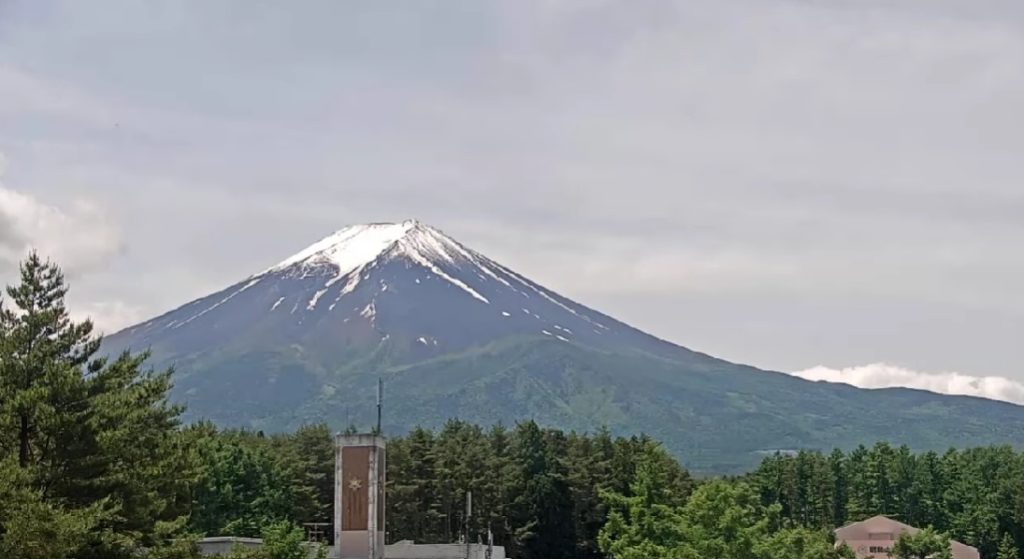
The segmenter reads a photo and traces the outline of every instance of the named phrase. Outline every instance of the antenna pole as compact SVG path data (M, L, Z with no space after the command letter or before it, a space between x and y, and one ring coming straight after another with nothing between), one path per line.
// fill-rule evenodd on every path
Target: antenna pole
M471 559L470 521L472 514L472 492L468 491L466 494L465 528L466 559Z
M376 431L378 435L382 435L382 416L383 394L383 382L382 378L379 378L377 388L377 424Z

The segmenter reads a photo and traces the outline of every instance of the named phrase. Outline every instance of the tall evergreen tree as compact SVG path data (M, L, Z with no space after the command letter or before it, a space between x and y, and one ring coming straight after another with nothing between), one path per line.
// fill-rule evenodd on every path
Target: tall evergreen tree
M437 477L435 467L435 437L431 431L418 427L403 439L395 439L389 442L389 454L387 463L390 492L386 501L389 511L389 530L392 541L407 539L428 542L442 541L441 515L438 509L437 494Z
M516 475L516 467L512 459L512 442L510 432L502 425L496 425L487 434L488 457L485 474L492 502L485 512L485 526L496 542L504 543L509 542L512 530L510 522L510 517L512 510L513 492L512 483Z
M833 497L832 518L832 527L839 527L845 525L847 520L847 503L849 496L849 488L848 471L845 454L840 450L836 449L829 455L828 462L828 466L831 472L831 476L834 484L832 493Z
M87 418L86 384L82 369L99 349L100 340L92 335L93 325L88 321L73 324L65 305L67 290L62 272L56 265L42 260L35 252L20 267L20 284L7 287L8 302L0 312L0 333L3 337L0 383L4 412L13 424L13 435L7 442L15 444L19 467L26 468L37 466L44 468L44 474L51 473L62 466L72 452L63 445L68 442L76 448L89 442L82 440L84 425Z
M291 434L274 436L270 441L277 463L277 467L292 487L294 518L295 522L328 524L332 522L334 487L334 441L326 424L304 425Z
M996 559L1019 559L1018 550L1013 538L1008 534L1004 534L999 546Z
M32 253L20 266L20 283L6 289L8 297L0 313L0 459L14 460L28 495L36 495L55 518L95 519L96 525L78 543L74 556L114 558L135 554L140 547L159 547L170 525L180 525L191 504L189 490L193 469L177 427L180 409L167 403L171 372L156 373L141 369L146 356L125 354L112 361L96 357L101 341L89 321L74 322L64 304L68 289L60 268ZM0 526L4 538L11 538L10 526Z
M258 537L265 527L284 521L300 522L295 516L295 487L274 456L271 447L253 433L238 432L218 433L210 425L199 425L191 432L202 464L202 475L194 491L196 503L190 519L190 527L196 532L209 536L235 536Z
M606 507L600 496L600 492L609 490L609 472L612 455L610 436L605 430L593 439L587 436L571 432L567 441L567 452L565 458L568 465L568 479L572 495L574 523L574 531L577 535L576 558L581 559L589 559L603 557L596 544L598 534L606 519Z
M570 490L564 465L558 458L562 441L553 437L546 437L544 431L533 421L518 424L514 433L513 456L519 469L513 482L515 494L512 512L513 537L512 541L513 555L527 559L572 559L575 546L575 539Z
M685 537L682 531L683 523L680 507L675 504L675 499L665 490L669 483L669 474L665 469L662 462L652 455L656 450L649 447L647 454L639 456L635 476L627 493L614 490L603 492L602 497L609 508L608 519L599 536L600 549L608 556L618 559L668 559L675 556L676 549L681 545Z

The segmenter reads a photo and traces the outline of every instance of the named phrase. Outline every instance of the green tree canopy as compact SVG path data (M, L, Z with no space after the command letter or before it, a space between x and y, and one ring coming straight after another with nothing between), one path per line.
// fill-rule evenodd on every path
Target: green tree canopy
M948 536L937 532L931 528L927 528L914 533L905 533L900 536L893 547L891 554L896 559L952 559L951 544Z
M40 552L49 559L69 557L115 559L136 555L141 548L158 549L172 536L158 526L181 525L191 505L190 485L195 471L178 429L181 409L167 403L171 372L156 373L142 368L146 355L123 354L112 360L97 356L102 339L94 334L91 321L72 321L64 301L68 290L59 267L33 253L20 266L20 283L6 288L7 298L0 310L0 456L5 512L0 517L0 548L8 552L3 557L31 557Z
M1019 559L1018 550L1016 545L1011 535L1009 534L1004 534L999 547L997 555L997 559Z

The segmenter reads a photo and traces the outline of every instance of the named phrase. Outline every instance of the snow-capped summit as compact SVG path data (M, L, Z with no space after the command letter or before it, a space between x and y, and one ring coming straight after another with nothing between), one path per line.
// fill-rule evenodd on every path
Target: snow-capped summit
M414 220L407 220L399 223L375 223L345 227L313 244L269 269L266 273L277 271L299 264L319 264L328 263L337 266L340 273L347 273L371 261L396 242L414 231L422 232L429 228Z
M493 272L488 269L483 257L467 249L441 231L413 219L397 223L377 223L349 226L330 235L290 257L255 277L284 272L292 276L306 276L326 269L333 269L335 275L324 287L329 287L347 277L352 276L346 283L347 292L351 292L360 282L359 274L367 267L384 259L405 258L423 267L482 301L487 302L485 298L461 281L448 275L439 268L440 264L471 263L481 267L485 272L494 277Z
M538 336L569 343L586 340L615 345L635 337L646 350L676 352L679 348L638 332L540 286L454 240L440 230L412 219L398 223L373 223L345 227L225 291L203 298L118 335L143 338L183 335L205 327L222 333L242 315L246 316L246 328L275 324L300 338L329 328L340 335L335 341L341 349L355 337L360 345L374 339L411 350L417 356L467 348L506 335Z

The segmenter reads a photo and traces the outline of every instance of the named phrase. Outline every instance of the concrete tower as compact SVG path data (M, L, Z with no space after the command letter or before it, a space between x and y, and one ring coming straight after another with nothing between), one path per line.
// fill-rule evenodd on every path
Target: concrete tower
M356 435L337 435L336 440L335 496L334 530L335 538L335 556L341 559L384 559L386 456L386 441L382 436L366 434Z

